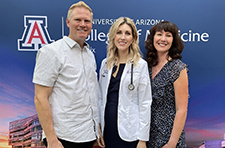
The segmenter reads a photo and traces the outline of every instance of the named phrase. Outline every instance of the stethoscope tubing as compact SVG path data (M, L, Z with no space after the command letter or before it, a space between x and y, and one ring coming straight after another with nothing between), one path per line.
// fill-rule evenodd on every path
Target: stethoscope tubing
M133 84L133 61L131 61L131 81L129 85L128 84L128 88L130 91L134 90L135 86Z
M135 87L133 83L133 61L131 61L131 80L129 86L128 84L128 88L130 91L134 90ZM106 75L108 72L108 70L104 70L103 74L102 72L102 77L105 77L105 73ZM107 65L107 62L105 62L105 65Z

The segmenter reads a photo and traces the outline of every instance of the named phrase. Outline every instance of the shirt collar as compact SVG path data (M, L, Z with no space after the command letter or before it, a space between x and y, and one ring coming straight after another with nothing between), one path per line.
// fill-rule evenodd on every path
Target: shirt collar
M68 45L71 49L75 46L78 45L79 47L79 44L75 41L67 36L64 36L63 38ZM89 45L86 41L84 44L84 49L89 49Z

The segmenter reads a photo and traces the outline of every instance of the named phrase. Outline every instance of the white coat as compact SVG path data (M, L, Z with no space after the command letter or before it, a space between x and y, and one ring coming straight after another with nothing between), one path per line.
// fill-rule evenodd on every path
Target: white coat
M126 141L133 141L137 140L148 141L149 139L150 124L152 95L151 94L151 88L147 62L141 58L138 62L138 66L133 65L133 83L136 89L132 90L128 90L128 86L131 82L131 63L126 64L123 71L121 78L119 91L117 123L119 136ZM107 101L107 93L112 72L112 68L108 70L107 67L107 59L104 59L101 64L101 67L99 73L99 88L100 93L99 104L99 113L101 128L102 133L104 133L104 114L105 108Z

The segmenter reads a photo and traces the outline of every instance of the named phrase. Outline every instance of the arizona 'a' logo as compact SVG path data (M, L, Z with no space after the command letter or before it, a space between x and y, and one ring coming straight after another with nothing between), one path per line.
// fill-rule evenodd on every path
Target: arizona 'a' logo
M21 51L36 51L45 45L53 42L55 40L51 40L48 33L47 28L47 17L45 16L24 16L24 27L25 27L22 39L18 39L18 50Z

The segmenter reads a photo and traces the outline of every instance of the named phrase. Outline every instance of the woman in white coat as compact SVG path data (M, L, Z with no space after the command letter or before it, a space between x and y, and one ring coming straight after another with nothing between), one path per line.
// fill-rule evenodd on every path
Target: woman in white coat
M109 148L146 148L146 143L149 139L150 120L151 112L150 114L152 100L151 89L148 67L146 61L141 58L138 36L136 27L134 23L130 18L124 17L120 17L114 22L109 31L109 43L107 47L107 58L102 61L99 77L100 95L99 104L100 124L99 129L101 134L98 140L99 146Z

